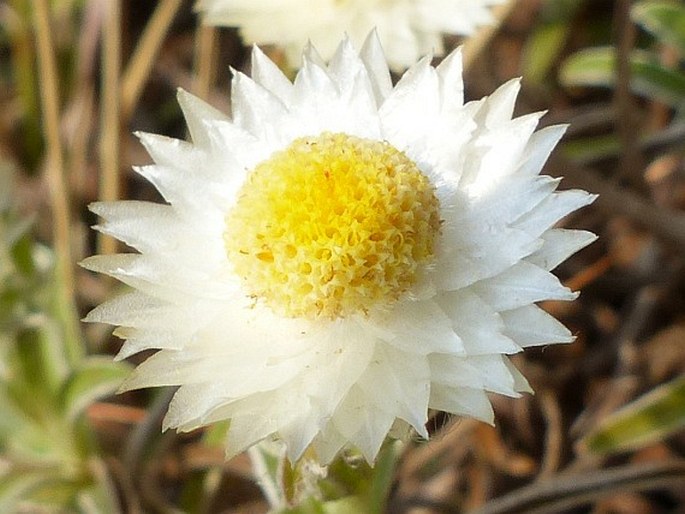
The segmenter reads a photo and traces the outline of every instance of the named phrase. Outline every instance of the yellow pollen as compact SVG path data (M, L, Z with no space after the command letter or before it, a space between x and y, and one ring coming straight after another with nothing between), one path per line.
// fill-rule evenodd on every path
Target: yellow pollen
M265 302L275 312L288 317L325 318L334 319L392 304L414 284L418 267L431 261L439 228L439 206L432 184L406 155L386 142L363 139L339 133L324 133L318 136L296 139L284 150L276 152L249 173L233 208L226 216L225 244L228 257L250 295Z

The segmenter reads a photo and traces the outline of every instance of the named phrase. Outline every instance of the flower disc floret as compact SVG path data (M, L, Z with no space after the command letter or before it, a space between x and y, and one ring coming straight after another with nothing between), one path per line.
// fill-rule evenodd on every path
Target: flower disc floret
M364 139L340 133L324 133L318 136L296 139L286 149L277 152L250 172L234 206L226 217L225 243L228 257L250 294L266 302L275 312L289 317L338 318L386 306L397 300L415 281L418 267L431 260L439 227L439 207L433 186L428 179L406 155L386 142Z

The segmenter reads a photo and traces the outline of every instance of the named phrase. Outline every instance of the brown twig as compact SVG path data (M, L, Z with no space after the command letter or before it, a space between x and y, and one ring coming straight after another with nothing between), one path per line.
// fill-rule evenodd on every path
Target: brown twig
M622 467L572 475L561 474L552 479L536 482L490 502L481 508L469 514L550 514L585 505L610 494L622 491L642 491L682 484L685 479L685 461L673 460L651 464L630 465Z
M640 130L639 121L636 117L636 105L631 90L631 64L630 60L636 35L636 30L630 16L633 0L617 0L614 18L614 25L617 43L615 48L616 60L616 76L614 94L614 101L618 115L617 131L622 144L622 151L619 172L615 178L617 183L619 179L626 179L638 190L645 190L645 185L642 176L644 165L644 160L638 144L638 139Z
M557 398L552 392L543 390L538 393L542 413L546 423L545 448L539 474L537 479L544 479L553 475L558 469L561 462L562 451L564 442L562 412Z

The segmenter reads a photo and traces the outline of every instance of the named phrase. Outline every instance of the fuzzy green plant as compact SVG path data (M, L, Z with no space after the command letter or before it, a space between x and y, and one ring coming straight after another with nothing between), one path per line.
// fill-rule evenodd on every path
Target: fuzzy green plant
M93 435L82 413L94 400L115 390L128 370L126 365L95 356L83 357L74 366L68 358L64 327L55 311L54 259L51 250L33 241L31 220L22 219L15 214L12 203L11 171L7 165L0 165L0 413L0 512L32 511L51 512L117 512L105 467L100 459Z
M673 111L671 126L681 128L685 120L685 74L683 66L685 62L685 6L681 2L665 0L649 0L634 3L630 13L631 19L645 34L639 41L640 45L629 54L630 86L632 93L649 101L660 103ZM560 68L559 80L566 88L583 88L588 87L615 88L617 75L617 58L615 46L598 46L584 49L570 56ZM621 150L621 144L615 135L602 135L589 139L582 139L568 143L565 147L566 154L575 160L582 162L617 156ZM640 144L648 144L651 136L646 134L640 137ZM671 57L665 61L663 57L663 49L668 49Z

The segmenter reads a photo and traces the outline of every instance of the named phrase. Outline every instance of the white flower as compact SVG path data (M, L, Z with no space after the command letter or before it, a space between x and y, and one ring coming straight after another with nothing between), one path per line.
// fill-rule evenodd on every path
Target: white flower
M458 35L470 35L479 26L493 23L490 7L505 0L198 0L195 7L203 13L203 22L214 25L239 27L242 38L249 43L282 45L291 64L298 67L302 49L310 40L326 61L332 56L343 34L347 34L355 45L361 44L370 30L376 28L391 68L397 70L405 69L429 52L443 53L442 33Z
M506 357L525 347L573 340L569 331L533 303L546 299L571 300L577 296L559 283L549 270L595 238L588 232L551 228L560 218L594 200L584 191L555 192L559 181L538 173L565 129L560 125L534 132L541 113L511 119L519 81L510 81L488 98L464 104L460 52L452 53L436 68L424 57L393 87L377 38L371 35L358 56L347 39L326 67L312 50L305 53L303 67L292 84L256 47L252 56L252 79L236 71L232 87L232 117L227 117L184 91L178 92L193 144L147 133L139 136L156 163L136 170L161 192L167 204L132 201L94 204L91 209L105 220L98 228L136 248L141 253L90 257L84 267L111 275L136 289L93 310L86 320L120 325L115 334L126 339L118 358L151 349L160 350L138 367L125 388L179 385L163 426L186 430L229 418L228 453L235 454L265 438L277 437L286 443L290 458L297 459L310 444L325 464L345 445L355 445L372 462L390 429L411 427L425 438L428 408L494 421L486 391L514 396L530 387Z

